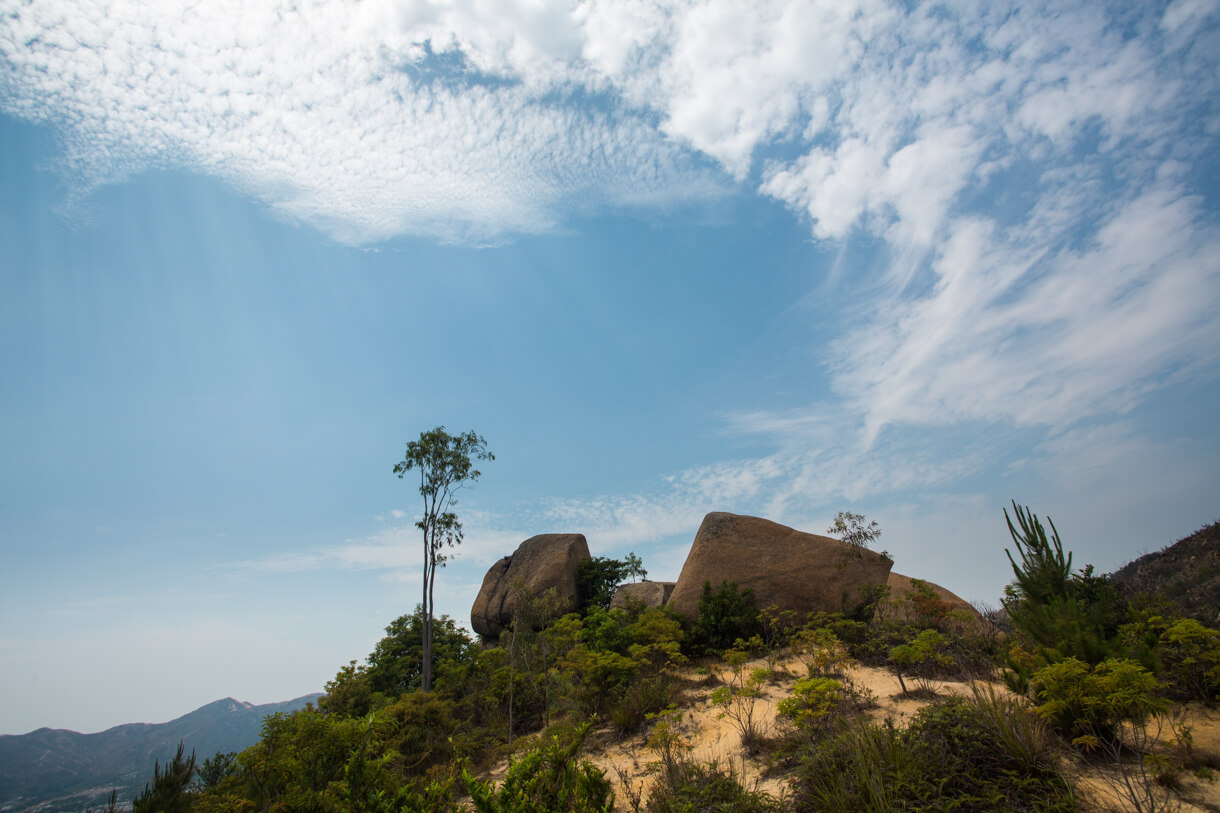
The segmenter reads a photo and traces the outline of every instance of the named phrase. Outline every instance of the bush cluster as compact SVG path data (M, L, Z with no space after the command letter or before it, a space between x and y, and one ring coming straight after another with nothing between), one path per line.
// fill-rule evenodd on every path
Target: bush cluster
M1049 536L1036 516L1014 504L1016 520L1008 523L1018 554L1009 556L1016 579L1005 596L1008 631L956 609L921 581L907 597L871 605L852 615L817 613L804 616L756 606L751 592L731 582L705 584L695 620L687 622L662 608L608 607L615 582L644 572L638 559L594 559L582 569L580 611L561 616L554 596L521 597L513 623L497 641L476 642L448 616L431 621L433 691L421 691L424 614L418 611L394 620L364 663L342 666L315 707L267 718L259 742L239 754L219 754L197 765L180 754L155 774L136 808L192 811L266 810L399 812L474 809L488 813L565 810L595 813L612 810L614 797L607 777L578 756L592 720L624 734L642 730L657 759L657 779L646 799L639 792L628 799L634 811L697 811L1076 810L1076 799L1060 771L1061 747L1109 755L1135 809L1156 809L1167 770L1159 726L1172 700L1216 701L1220 689L1220 633L1193 620L1173 617L1154 601L1133 605L1090 569L1075 570L1052 525ZM778 799L746 786L733 768L691 762L681 728L679 668L693 659L717 682L711 701L737 727L746 750L794 773L791 798ZM904 693L919 692L932 700L905 728L861 714L874 701L850 679L856 663L891 667ZM763 729L758 702L792 658L804 668L779 704L777 731ZM991 678L1002 665L1016 694L1001 696L986 688L967 698L938 696L941 680ZM478 770L507 756L511 765L499 784L477 779Z
M988 699L951 697L936 701L919 712L910 726L902 730L889 721L876 723L860 719L839 724L831 735L812 742L798 769L795 808L801 810L887 813L894 810L1049 811L1069 811L1077 809L1071 788L1049 759L1030 761L1029 754L1046 751L1045 733L1028 709L1006 709L998 714L986 707Z

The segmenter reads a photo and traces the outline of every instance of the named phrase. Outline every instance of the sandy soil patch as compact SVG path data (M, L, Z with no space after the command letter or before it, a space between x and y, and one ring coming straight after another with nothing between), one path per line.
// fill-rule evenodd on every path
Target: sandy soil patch
M718 680L689 688L679 731L690 747L688 757L699 762L717 761L721 766L732 766L747 788L759 788L781 799L790 795L787 776L764 776L766 762L745 756L736 727L711 703L711 693L727 675L727 666L712 669ZM616 810L631 811L630 796L637 793L645 801L659 767L658 756L647 748L647 732L619 740L610 729L603 729L590 738L587 758L608 773L616 789ZM857 666L847 673L856 686L873 694L878 706L865 712L875 720L891 719L902 727L931 700L904 697L894 673L887 669ZM755 710L762 729L772 735L777 732L776 704L790 693L793 683L805 674L805 666L796 659L779 660L776 682L767 684ZM1077 780L1085 806L1096 811L1127 811L1135 808L1123 802L1100 776L1103 768L1074 759L1070 772ZM1220 765L1220 710L1194 705L1188 707L1186 721L1191 726L1196 753ZM1216 780L1208 781L1183 772L1179 798L1182 813L1220 813L1220 771L1216 771ZM973 690L971 682L931 681L938 695L970 696ZM746 670L768 666L764 658L749 662ZM692 683L702 677L690 669L683 676ZM1009 693L1004 684L990 683L997 692Z
M746 787L761 789L780 799L790 796L788 776L765 776L766 762L745 755L739 733L732 720L721 717L721 710L712 704L711 693L728 677L728 666L711 666L712 679L692 668L684 671L682 677L688 685L677 730L688 747L687 758L699 762L731 766ZM614 786L617 811L631 811L630 799L636 795L646 801L659 769L659 756L647 747L647 730L621 739L611 728L603 728L592 733L585 744L585 758L606 772ZM896 725L905 726L918 710L932 701L903 696L896 676L888 669L857 666L846 673L856 686L873 694L878 706L865 712L875 720L892 719ZM766 684L754 710L761 730L771 737L779 732L775 705L789 694L795 681L806 674L802 662L787 657L776 662L775 680ZM1089 811L1126 811L1135 809L1120 799L1103 779L1104 768L1073 758L1068 768ZM1220 767L1220 710L1193 705L1186 709L1186 721L1192 728L1194 747L1198 756ZM1180 800L1182 813L1220 813L1220 769L1212 782L1183 772ZM931 681L938 695L971 696L972 684L958 681ZM769 666L766 659L757 659L746 665L746 671ZM499 782L507 765L499 764L489 776ZM990 683L997 692L1008 693L1002 684Z
M711 670L716 679L688 689L678 730L689 747L686 756L693 761L731 766L747 788L757 788L777 797L789 795L788 778L781 776L764 776L766 765L763 760L748 757L742 748L740 733L731 719L721 717L721 709L713 705L711 695L728 677L729 669L722 665ZM659 767L658 756L647 747L647 731L615 742L611 729L603 729L590 738L587 757L606 772L615 784L616 810L631 810L628 800L636 792L646 799ZM903 724L916 712L930 701L903 697L893 672L881 668L855 667L846 674L856 686L871 693L879 704L867 713L877 719L892 718L896 724ZM754 711L760 730L770 737L776 735L782 722L777 717L776 704L790 693L793 683L805 674L805 666L796 659L781 659L775 672L775 679L764 686ZM934 681L938 692L968 695L971 690L967 683ZM746 671L770 666L765 659L757 659L746 664ZM691 683L699 681L704 677L689 669L683 676Z

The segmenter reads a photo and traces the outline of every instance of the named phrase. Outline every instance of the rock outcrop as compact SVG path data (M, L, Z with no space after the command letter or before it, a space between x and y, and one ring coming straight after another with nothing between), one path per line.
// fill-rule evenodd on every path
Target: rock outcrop
M475 632L485 637L496 637L510 625L520 596L536 597L554 588L563 613L574 610L577 602L577 570L580 563L591 558L585 537L581 534L541 534L523 541L512 555L502 558L489 569L471 611L471 626ZM524 593L513 588L518 581Z
M886 584L892 561L876 552L852 546L831 538L802 532L765 519L715 511L704 518L667 605L686 617L695 617L705 581L715 588L725 581L736 582L741 589L752 588L756 606L804 613L812 611L852 612L872 597L877 589Z
M892 571L887 578L889 594L879 606L880 612L899 619L907 618L918 613L918 608L911 606L909 599L915 592L915 581L921 581L929 587L937 600L946 604L949 611L965 610L969 612L971 618L979 616L977 612L971 604L945 588L927 580L918 580Z
M646 607L659 607L665 605L675 588L676 582L662 582L644 581L642 582L622 584L617 589L611 601L611 607L626 607L629 601L641 602Z

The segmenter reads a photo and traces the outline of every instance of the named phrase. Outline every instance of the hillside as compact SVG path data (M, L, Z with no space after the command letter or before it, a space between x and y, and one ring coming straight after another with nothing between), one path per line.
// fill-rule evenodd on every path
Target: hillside
M788 809L792 806L793 769L784 767L777 746L794 731L778 712L781 701L790 696L796 682L807 670L800 659L789 657L759 658L745 664L746 672L766 668L773 676L761 688L754 711L755 723L765 739L764 747L752 754L742 746L739 727L713 701L715 687L731 681L731 671L721 664L710 678L701 679L693 669L686 673L688 687L675 709L681 713L672 729L684 759L733 772L744 787L766 792ZM972 698L977 691L1011 698L1010 692L999 682L956 679L922 681L929 693L904 695L892 669L856 664L840 677L866 699L863 719L879 722L890 720L899 728L909 727L922 709L951 697ZM637 800L646 799L664 779L665 766L661 752L647 730L622 738L610 726L594 732L585 745L584 756L609 776L615 791L615 810L624 813L638 811ZM1075 787L1081 810L1093 813L1128 810L1127 804L1112 786L1118 777L1112 765L1065 751L1058 756L1061 769ZM1220 755L1220 711L1198 703L1181 707L1179 725L1191 726L1193 746L1199 754ZM1181 775L1173 802L1181 805L1179 813L1220 811L1220 783L1197 775ZM491 779L502 781L508 765L503 761L490 772Z
M1144 595L1160 596L1177 613L1212 626L1220 626L1220 521L1207 526L1161 550L1144 555L1124 566L1112 574L1112 578L1129 596Z
M0 735L0 810L6 813L80 811L90 805L101 806L112 789L118 789L120 799L131 799L149 779L155 762L171 759L179 741L183 741L188 752L194 748L200 761L218 752L240 751L258 740L263 719L271 713L297 711L320 695L313 694L283 702L257 706L231 698L215 701L174 720L158 724L124 724L99 733L85 734L67 730L44 728L22 735Z
M685 811L880 813L901 810L1033 811L1079 813L1119 810L1220 811L1220 632L1154 603L1124 600L1089 568L1074 570L1056 538L1053 545L1034 513L1014 505L1021 531L1012 533L1022 564L1006 601L1011 626L1006 630L918 580L879 601L844 611L758 608L752 586L706 580L693 616L640 601L589 603L567 613L552 588L523 598L498 637L475 640L446 615L430 621L435 688L422 692L426 616L421 611L395 619L364 664L342 666L315 707L268 721L258 742L193 788L186 774L162 784L160 801L201 813L254 809L435 813L547 811L681 813ZM624 562L589 558L591 572L612 587ZM1180 565L1205 555L1185 546L1172 550Z

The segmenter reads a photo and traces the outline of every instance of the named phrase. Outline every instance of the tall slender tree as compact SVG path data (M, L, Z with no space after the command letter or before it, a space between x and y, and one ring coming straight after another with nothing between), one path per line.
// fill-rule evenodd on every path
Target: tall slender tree
M409 472L417 470L420 478L419 492L423 500L423 517L415 524L423 532L424 556L422 618L421 689L426 692L432 689L433 600L436 571L449 558L444 549L459 545L463 538L461 524L453 510L457 503L454 497L457 491L477 481L482 473L473 466L477 460L494 460L494 455L487 450L485 439L473 431L450 435L442 425L421 434L418 440L408 442L403 460L395 465L394 472L401 480Z

